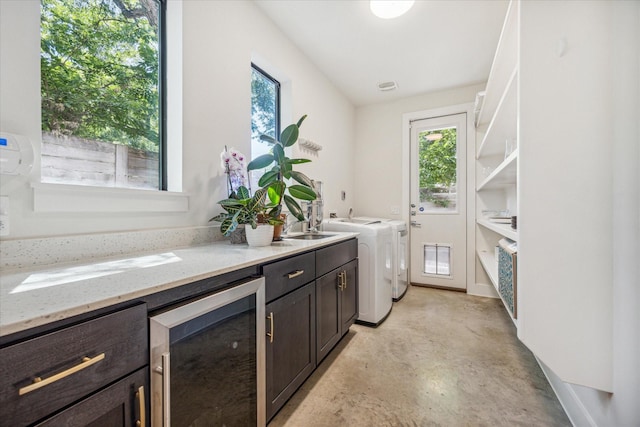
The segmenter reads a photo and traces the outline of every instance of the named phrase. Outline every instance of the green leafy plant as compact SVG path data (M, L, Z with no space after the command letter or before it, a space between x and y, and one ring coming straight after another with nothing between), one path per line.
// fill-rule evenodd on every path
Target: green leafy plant
M252 197L249 191L245 186L240 186L235 194L236 196L221 200L218 203L225 211L211 218L210 221L214 221L221 222L221 231L225 236L229 236L241 224L248 224L255 229L260 222L260 215L264 216L267 209L272 206L266 204L267 189L259 188Z
M279 221L283 202L294 217L301 221L305 220L302 209L296 199L308 201L316 200L316 196L311 179L304 174L293 170L293 165L311 162L309 159L291 159L285 155L285 148L293 146L298 141L299 128L307 116L303 115L296 124L292 124L283 130L279 140L267 135L261 135L261 140L273 145L271 153L260 156L249 163L247 167L248 171L272 167L263 174L258 183L261 189L265 189L271 204L268 208L268 217L274 221ZM293 179L297 184L286 185L285 179Z

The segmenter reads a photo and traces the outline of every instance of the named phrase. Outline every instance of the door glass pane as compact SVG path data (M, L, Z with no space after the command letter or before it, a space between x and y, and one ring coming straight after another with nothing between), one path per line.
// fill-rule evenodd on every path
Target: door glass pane
M256 308L255 297L251 295L181 324L174 327L170 330L171 348L171 404L171 424L175 426L246 425L255 425L257 421L256 371Z
M419 165L419 212L424 213L428 212L455 213L457 208L457 127L421 131L418 135L419 149L418 155Z

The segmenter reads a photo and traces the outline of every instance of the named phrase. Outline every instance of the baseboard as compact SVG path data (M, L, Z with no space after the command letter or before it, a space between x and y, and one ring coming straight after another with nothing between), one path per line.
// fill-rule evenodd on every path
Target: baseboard
M473 283L467 287L467 294L477 296L495 298L499 298L493 286L489 284L479 283Z
M536 357L536 360L539 365L561 404L573 426L580 427L598 427L586 408L574 390L572 385L564 382Z

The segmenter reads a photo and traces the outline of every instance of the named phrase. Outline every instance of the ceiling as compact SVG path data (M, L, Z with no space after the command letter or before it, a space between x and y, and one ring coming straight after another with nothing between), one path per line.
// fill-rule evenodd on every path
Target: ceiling
M254 0L258 6L310 59L354 105L359 106L483 82L487 80L508 5L508 0L417 0L407 14L391 20L380 19L370 12L368 0ZM394 80L398 86L396 90L385 92L378 91L378 83Z

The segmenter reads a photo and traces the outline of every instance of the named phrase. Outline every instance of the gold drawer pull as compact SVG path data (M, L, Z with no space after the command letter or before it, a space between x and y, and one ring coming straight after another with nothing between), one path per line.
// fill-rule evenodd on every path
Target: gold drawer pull
M270 320L270 332L267 332L266 334L269 338L270 339L270 343L273 343L274 335L274 316L273 312L270 312L270 315L266 318Z
M291 279L299 276L303 274L304 274L304 270L297 270L297 271L290 273L288 273L288 278Z
M19 389L19 395L23 395L48 385L84 369L104 359L106 354L102 353L92 358L86 357L83 358L81 363L64 371L45 379L38 377L34 378L33 383Z
M338 286L340 290L344 290L346 286L345 282L345 278L344 276L345 272L343 271L342 271L338 273Z
M138 398L139 412L139 420L136 421L136 426L141 427L146 427L146 404L145 399L144 386L140 386L137 391L136 396Z

